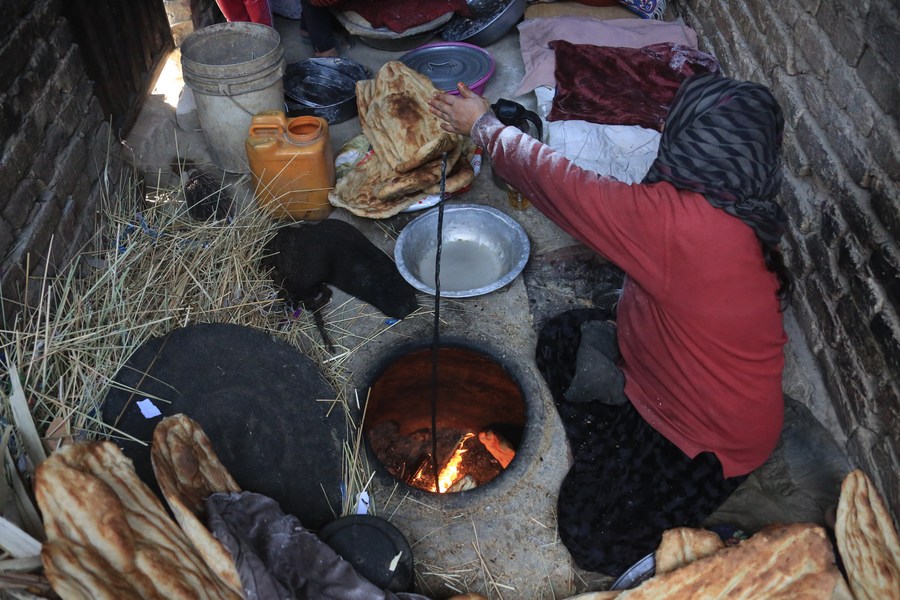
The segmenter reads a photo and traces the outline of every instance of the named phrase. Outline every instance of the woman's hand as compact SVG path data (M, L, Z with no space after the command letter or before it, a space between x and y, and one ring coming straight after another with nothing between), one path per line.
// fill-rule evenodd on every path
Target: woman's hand
M467 136L470 134L472 127L477 119L490 110L490 104L488 100L477 95L463 83L459 82L457 86L460 96L443 93L436 94L429 102L431 112L445 122L441 124L442 129L449 132Z

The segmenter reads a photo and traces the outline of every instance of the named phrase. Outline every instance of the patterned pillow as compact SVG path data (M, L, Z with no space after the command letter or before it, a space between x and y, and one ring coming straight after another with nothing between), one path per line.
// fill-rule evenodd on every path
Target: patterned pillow
M666 0L619 0L620 4L626 8L646 19L662 19L666 9Z

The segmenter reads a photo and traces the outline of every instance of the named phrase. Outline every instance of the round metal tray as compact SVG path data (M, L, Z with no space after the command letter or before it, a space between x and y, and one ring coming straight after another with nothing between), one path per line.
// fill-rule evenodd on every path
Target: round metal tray
M399 60L412 69L429 77L438 89L446 91L454 91L458 82L464 82L477 93L481 94L485 85L495 70L495 61L487 51L472 44L453 42L439 42L424 46L403 55Z
M654 554L649 554L640 560L622 574L613 584L609 590L627 590L638 586L655 575L655 558Z

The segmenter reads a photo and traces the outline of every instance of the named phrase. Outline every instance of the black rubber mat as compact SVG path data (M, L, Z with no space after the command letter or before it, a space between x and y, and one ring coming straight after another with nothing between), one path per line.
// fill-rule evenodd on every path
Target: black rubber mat
M325 416L332 404L318 399L334 399L336 394L313 361L288 344L258 330L233 324L199 324L173 331L142 345L115 377L117 384L140 393L111 388L103 407L103 421L136 438L150 443L155 425L166 416L182 413L200 423L222 462L243 489L269 496L277 501L283 510L298 517L305 527L316 530L340 514L341 448L347 433L342 409ZM149 446L130 441L115 440L133 462L140 478L159 494L150 460Z

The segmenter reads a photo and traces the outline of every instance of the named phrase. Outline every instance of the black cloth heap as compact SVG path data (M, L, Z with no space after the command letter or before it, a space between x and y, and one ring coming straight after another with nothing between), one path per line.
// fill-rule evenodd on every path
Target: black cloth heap
M617 396L622 393L616 378L604 378L611 389L596 401L569 401L573 380L580 375L576 367L578 354L582 354L582 335L590 324L605 325L610 312L596 309L576 309L551 318L540 330L536 351L536 363L549 388L561 418L573 456L573 464L561 485L557 504L559 536L578 566L583 569L616 576L658 547L663 531L675 527L698 527L747 477L724 478L720 462L713 453L702 453L691 459L647 423L627 399L623 405L610 404L609 395ZM606 344L592 344L597 352L610 352ZM616 351L605 360L615 361Z
M642 183L669 182L677 188L691 190L703 194L711 204L738 218L752 228L763 244L774 246L778 244L785 229L786 215L774 199L781 187L781 163L780 152L784 123L780 107L769 89L757 83L739 81L711 74L701 74L685 80L672 103L660 141L658 155Z

